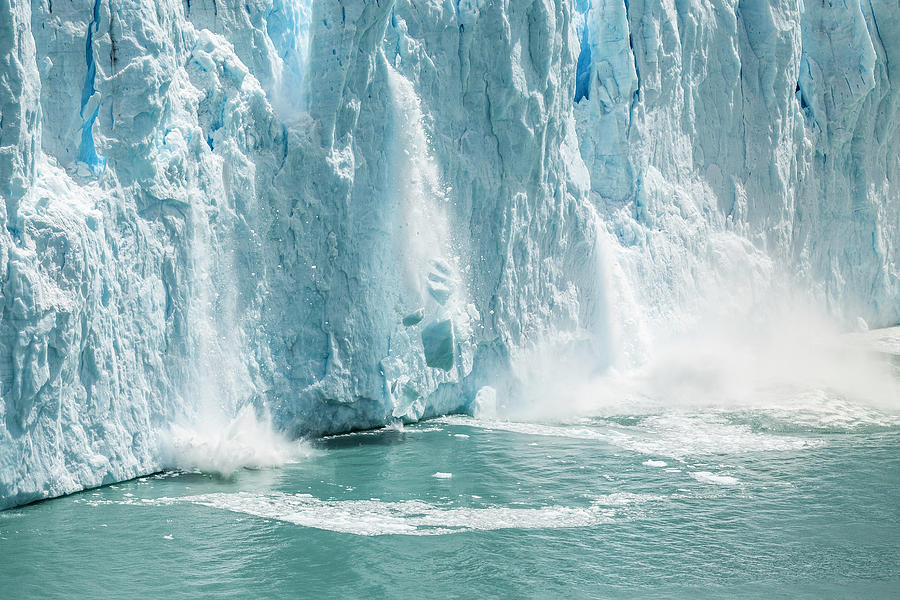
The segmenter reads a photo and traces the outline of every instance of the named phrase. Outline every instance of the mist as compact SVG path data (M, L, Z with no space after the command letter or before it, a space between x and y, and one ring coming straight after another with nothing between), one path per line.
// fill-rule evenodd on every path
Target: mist
M720 409L727 410L779 408L787 410L832 411L836 403L889 413L900 413L900 383L889 353L877 351L873 334L844 333L833 321L807 308L789 307L767 315L727 319L720 317L700 318L690 329L661 336L641 364L633 367L614 366L598 373L589 356L560 356L552 351L538 349L527 355L518 369L523 391L523 402L512 402L500 411L511 418L563 420L574 417Z

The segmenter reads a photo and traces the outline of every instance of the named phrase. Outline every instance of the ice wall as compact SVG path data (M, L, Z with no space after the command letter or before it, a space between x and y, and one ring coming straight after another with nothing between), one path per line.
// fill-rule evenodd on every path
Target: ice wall
M808 293L846 324L860 316L873 326L891 325L900 319L897 243L900 224L898 93L890 83L897 80L897 55L900 50L900 7L894 2L725 2L591 1L584 6L582 55L585 84L575 109L582 154L591 173L591 196L614 240L611 250L638 302L617 305L627 315L656 314L660 323L704 302L726 307L760 302L774 284L786 293Z
M147 473L161 467L160 434L176 421L207 421L223 417L255 396L254 355L246 353L245 324L253 321L259 237L250 227L257 213L256 176L274 170L284 154L285 134L260 84L222 36L190 26L181 3L95 1L42 3L13 3L0 13L4 24L3 44L15 39L2 72L4 92L19 93L24 102L3 101L4 172L12 172L12 193L3 192L7 209L0 234L2 293L0 334L0 505L13 504Z
M465 409L478 397L499 405L516 400L528 370L543 357L572 358L598 372L614 364L639 361L658 334L707 309L746 311L788 284L848 321L860 316L876 326L899 320L897 261L899 152L896 112L900 11L892 2L800 3L527 0L521 3L474 0L262 0L256 1L38 0L0 3L0 171L3 175L0 259L0 507L152 472L165 464L169 429L222 431L246 405L269 413L275 426L291 435L333 432Z

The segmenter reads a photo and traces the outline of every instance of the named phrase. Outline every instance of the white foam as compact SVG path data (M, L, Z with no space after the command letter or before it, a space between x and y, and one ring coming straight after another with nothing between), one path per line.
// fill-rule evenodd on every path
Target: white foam
M900 355L900 327L889 328L872 330L848 335L847 337L853 342L865 348L891 355Z
M650 459L645 461L642 463L644 466L655 467L666 467L668 463L664 461Z
M668 500L666 496L650 494L645 494L626 492L616 492L609 494L601 495L594 497L594 504L598 506L623 506L639 504L644 504L650 502L658 502Z
M716 413L694 414L671 413L646 417L636 425L623 425L609 421L585 421L575 425L549 425L498 420L476 419L464 416L451 416L438 419L442 423L453 425L462 425L529 435L594 440L646 455L663 456L680 460L688 456L726 453L733 454L767 451L794 451L821 445L822 441L752 431L749 426L730 423L721 415Z
M581 427L574 427L523 422L518 422L496 419L475 418L462 415L452 415L438 418L433 421L454 426L465 426L474 427L486 430L498 430L529 435L559 437L605 441L610 441L612 436L593 429Z
M706 471L701 471L697 472L690 472L689 475L693 478L702 483L717 485L725 485L727 486L736 485L740 483L738 479L732 476L717 474Z
M312 454L312 449L302 441L291 441L275 431L268 415L259 416L251 406L245 406L234 419L221 428L209 422L202 427L187 427L175 425L163 438L163 444L166 450L166 467L184 470L192 470L229 476L242 468L255 469L269 468L295 462Z
M664 456L677 459L693 456L781 451L797 451L821 445L823 441L754 431L748 425L731 423L722 415L713 413L699 414L684 414L672 413L647 417L639 425L622 429L628 436L618 444L627 449L645 454Z
M870 406L849 400L832 391L824 390L811 390L795 394L789 405L768 407L764 414L788 427L797 427L807 429L849 430L861 427L900 427L900 416L897 412Z
M537 508L514 508L502 506L491 506L480 508L445 506L414 500L391 502L376 500L321 500L306 494L285 494L281 493L259 494L240 492L236 493L218 493L178 498L160 499L159 503L185 502L319 529L365 536L384 535L437 535L476 530L521 529L540 529L589 527L612 522L616 511L599 502L584 507L548 506Z
M362 436L378 436L386 433L397 432L405 434L425 433L438 432L443 431L443 428L439 427L411 426L412 427L405 426L397 420L393 423L381 428L370 430L356 431L328 436L328 439Z

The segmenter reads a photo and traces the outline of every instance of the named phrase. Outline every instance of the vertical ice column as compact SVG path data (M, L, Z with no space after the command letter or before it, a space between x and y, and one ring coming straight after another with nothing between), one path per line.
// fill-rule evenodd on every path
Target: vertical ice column
M99 114L101 98L100 92L95 89L95 81L97 70L94 54L94 37L100 30L101 13L100 15L101 0L94 0L90 22L88 23L85 44L85 55L86 73L81 98L82 133L78 156L79 161L87 165L95 174L101 172L105 166L105 158L99 155L96 150L93 134L93 126Z
M31 30L31 3L14 0L0 0L0 87L0 196L4 200L0 212L0 223L5 222L7 228L14 229L18 203L30 186L34 176L35 164L40 145L39 103L40 93L40 79L35 62L35 45Z
M640 82L634 54L632 34L628 17L628 3L624 0L594 0L585 6L581 46L577 67L575 100L583 158L592 174L591 189L605 198L621 201L629 199L635 191L634 174L628 138L635 107L640 98Z
M358 122L362 99L367 97L375 65L371 58L382 40L393 2L367 2L346 0L342 2L314 2L310 21L317 25L309 35L309 48L307 70L314 75L304 89L308 92L308 108L311 118L321 129L321 145L341 150Z
M802 20L802 56L798 88L811 116L828 135L844 141L852 135L865 98L875 86L875 70L876 54L860 2L851 2L836 6L812 3L805 7Z

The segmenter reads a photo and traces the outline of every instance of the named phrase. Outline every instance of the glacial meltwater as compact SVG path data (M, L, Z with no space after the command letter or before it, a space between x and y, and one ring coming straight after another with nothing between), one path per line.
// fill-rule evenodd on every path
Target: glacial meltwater
M838 399L824 397L802 408L663 410L641 414L571 419L567 422L526 422L451 416L425 422L321 439L298 461L278 468L239 471L231 477L185 472L168 472L0 512L0 598L321 598L325 597L482 598L891 598L900 593L900 417Z

